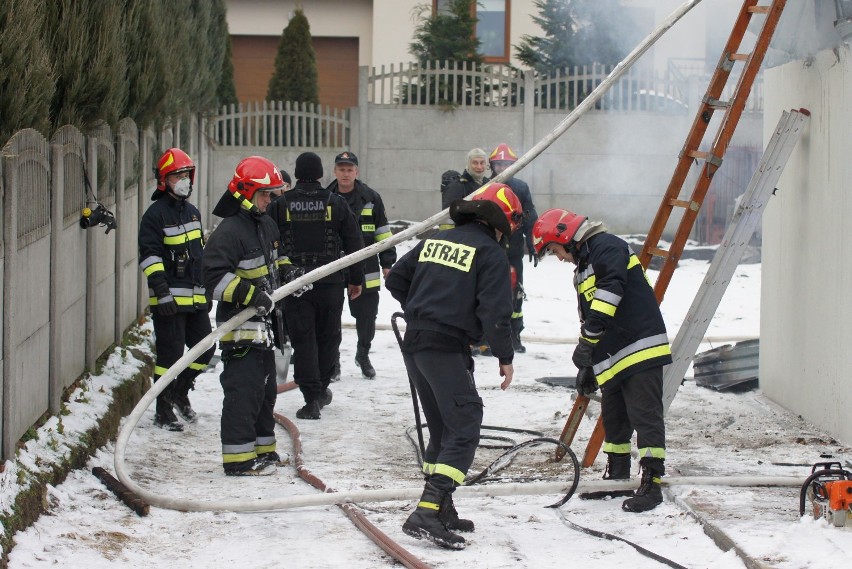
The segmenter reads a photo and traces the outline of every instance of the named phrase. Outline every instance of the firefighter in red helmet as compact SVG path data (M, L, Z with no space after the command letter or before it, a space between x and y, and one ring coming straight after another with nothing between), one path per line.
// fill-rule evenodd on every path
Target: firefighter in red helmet
M202 278L203 230L199 210L187 200L192 192L195 174L195 165L189 156L179 148L171 148L164 152L154 169L156 188L151 197L153 202L142 217L138 238L140 266L147 279L155 336L156 361L154 375L155 382L183 355L185 347L191 347L211 332L208 314L208 301ZM214 352L213 347L190 364L157 398L154 422L157 426L174 431L182 431L184 427L175 414L175 408L186 422L194 422L197 416L190 404L188 393L194 386L195 379L207 366Z
M217 325L222 325L247 307L255 308L256 314L220 338L223 366L220 379L224 395L221 422L222 457L225 474L231 476L251 476L272 474L272 466L283 464L276 450L273 412L277 391L274 349L276 327L274 303L270 295L277 288L301 273L282 253L278 228L265 212L271 201L273 192L282 189L285 184L279 169L265 157L251 156L239 162L229 186L212 212L223 219L209 239L204 258L204 280L214 299L218 301L216 316Z
M533 243L539 257L549 252L559 259L576 265L574 280L581 319L580 339L571 358L578 369L577 388L582 395L602 389L601 410L605 432L604 450L609 460L604 479L629 479L631 467L631 439L635 429L642 472L640 487L621 505L625 511L642 512L655 508L662 500L660 480L663 475L666 454L663 400L663 366L673 362L663 319L651 285L639 260L625 241L607 232L605 225L563 209L551 209L542 214L533 227Z
M482 403L473 380L473 360L470 347L485 337L498 360L503 389L508 389L513 377L513 354L510 322L512 310L509 263L504 251L505 242L522 221L521 204L510 188L502 184L491 184L473 194L470 201L456 200L450 205L450 215L456 227L440 231L417 245L394 265L386 280L386 287L401 304L405 314L406 330L402 348L405 365L418 393L428 425L429 439L422 466L427 479L421 500L403 526L403 532L419 539L423 537L445 548L462 549L466 540L454 531L474 531L473 521L458 518L452 499L454 488L463 483L477 448L482 418Z

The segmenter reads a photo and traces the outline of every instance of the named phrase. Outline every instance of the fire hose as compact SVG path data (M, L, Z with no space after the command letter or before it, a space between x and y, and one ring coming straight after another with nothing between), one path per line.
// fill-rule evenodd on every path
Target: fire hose
M415 499L419 496L423 488L344 491L331 494L299 496L258 501L234 500L198 501L155 494L137 485L128 474L125 457L130 436L147 409L178 375L222 337L256 314L255 308L246 308L200 341L173 364L145 394L127 418L117 438L115 446L114 465L117 477L126 487L152 505L168 509L188 511L255 511L359 502ZM488 183L501 182L515 175L551 145L600 100L606 91L666 32L702 0L689 0L677 8L614 68L589 95L550 132L513 164ZM447 219L449 210L445 209L381 242L374 244L310 272L275 290L271 297L276 302L314 281L373 256L386 249L396 245ZM563 482L535 483L464 487L459 488L460 495L483 495L490 496L562 493L567 492L570 486ZM604 489L610 489L615 483L604 481L607 485ZM617 489L627 489L628 485L620 484ZM723 482L729 483L731 479L721 478Z

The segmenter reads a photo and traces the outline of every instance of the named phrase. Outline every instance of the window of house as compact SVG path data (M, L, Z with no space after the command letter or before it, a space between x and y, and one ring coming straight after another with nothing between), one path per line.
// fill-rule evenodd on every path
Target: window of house
M476 27L476 37L481 41L479 52L488 62L503 63L510 60L509 30L509 12L511 0L478 0L474 6L475 14L478 20ZM450 0L433 0L433 7L436 13L448 12Z

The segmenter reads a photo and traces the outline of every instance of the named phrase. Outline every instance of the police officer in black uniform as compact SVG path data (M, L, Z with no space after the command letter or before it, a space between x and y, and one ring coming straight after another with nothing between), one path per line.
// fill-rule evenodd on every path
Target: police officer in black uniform
M381 196L358 178L358 159L354 153L346 151L335 157L335 180L328 186L329 190L342 196L357 217L365 247L380 242L392 236ZM364 260L363 266L364 276L362 292L358 297L349 301L350 312L356 321L357 339L357 348L355 360L365 378L372 379L377 375L369 357L370 346L375 335L375 323L378 311L381 282L396 261L396 249L392 247Z
M281 255L279 232L274 222L264 214L271 199L271 193L284 185L279 169L264 157L252 156L240 161L226 191L213 210L214 215L224 218L211 236L205 252L204 265L205 282L218 304L216 316L217 325L221 325L248 307L255 307L257 314L220 338L224 368L220 380L224 393L221 423L223 467L227 476L252 476L272 474L271 465L282 464L276 450L273 410L277 394L276 369L274 355L274 304L270 295L281 284L302 273Z
M337 271L314 282L313 289L297 297L288 296L283 303L287 327L294 353L294 379L303 394L305 405L295 413L299 419L321 419L320 409L331 402L332 396L329 386L339 354L343 300L343 290L347 287L350 300L357 298L362 291L363 273L360 263L356 263L345 271ZM324 174L320 156L307 151L297 158L294 172L297 183L273 203L267 212L280 228L284 252L294 264L309 272L341 258L341 252L349 254L363 248L363 241L355 216L342 197L324 188L319 181Z
M458 517L452 501L452 491L464 481L478 445L483 409L474 381L470 345L485 335L499 361L500 374L505 377L501 387L507 389L513 376L510 318L512 310L508 259L501 244L521 222L522 206L508 185L490 184L469 201L458 200L451 205L450 214L456 226L452 229L440 231L420 243L400 259L387 277L386 287L404 308L406 322L403 355L407 370L415 385L426 417L430 436L422 467L428 478L420 502L403 526L403 532L419 539L423 537L445 548L460 549L465 546L465 539L451 530L473 531L473 522Z
M158 379L183 355L185 347L191 347L211 332L208 310L208 302L202 276L202 256L204 244L201 216L197 208L187 201L192 191L195 167L190 157L179 148L171 148L162 155L154 170L157 186L151 198L154 202L146 211L142 218L138 236L140 267L147 277L155 336L156 363L154 373L154 381ZM194 386L195 379L207 366L214 352L212 347L196 359L157 397L154 424L168 430L181 432L184 427L173 411L173 405L186 421L195 422L196 414L189 402L188 393Z

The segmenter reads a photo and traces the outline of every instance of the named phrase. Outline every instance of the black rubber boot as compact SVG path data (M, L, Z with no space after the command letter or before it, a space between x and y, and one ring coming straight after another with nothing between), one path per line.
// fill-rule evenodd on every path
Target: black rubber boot
M439 511L439 518L444 524L447 529L452 531L469 532L474 532L474 522L470 520L460 518L454 506L452 493L448 491Z
M257 457L246 461L235 463L229 463L223 465L226 476L266 476L274 473L274 466L270 461Z
M359 346L356 353L355 362L360 368L364 377L368 379L374 379L376 375L376 371L370 361L369 356L369 348L366 349Z
M464 548L466 544L465 538L450 531L440 519L441 508L449 492L435 487L431 482L427 482L420 500L416 508L402 526L403 532L418 539L426 539L444 548L459 550Z
M511 331L513 347L513 351L516 353L526 353L526 347L522 343L520 337L521 332L522 328L522 319L511 319Z
M177 413L185 420L190 423L195 423L197 420L197 414L191 406L187 393L180 393L178 394L174 394L172 398L172 402Z
M335 363L335 365L332 377L330 379L331 382L336 382L340 381L341 377L341 368L339 360Z
M318 420L321 418L320 409L320 404L318 400L313 400L307 403L300 409L296 413L296 417L300 419L313 420Z
M603 480L630 480L631 458L630 453L605 453L609 456L605 472L603 476Z
M640 485L632 497L625 500L622 504L622 509L626 511L635 513L648 511L653 509L663 501L662 492L660 482L664 472L664 463L663 459L655 458L643 458L640 462L642 473Z
M324 392L319 399L319 405L321 409L328 405L332 402L333 396L332 391L327 387Z
M164 394L160 394L156 400L156 408L154 420L154 424L159 427L169 431L180 432L184 430L184 426L178 419L174 413L171 402Z

